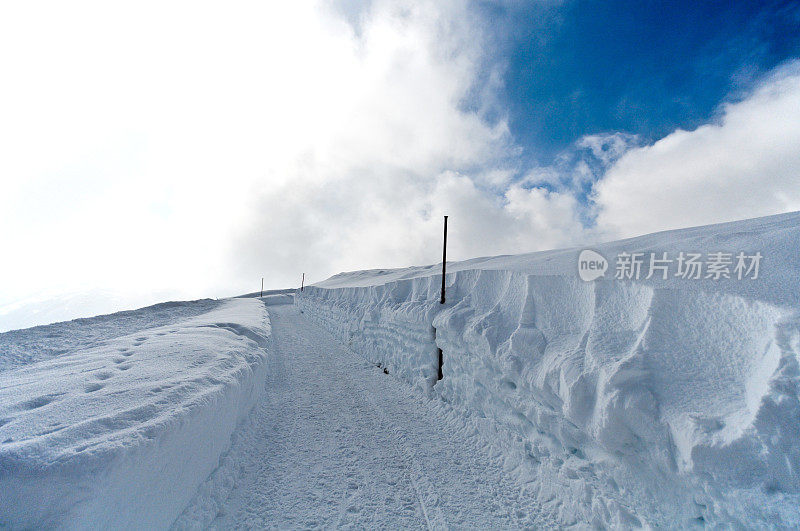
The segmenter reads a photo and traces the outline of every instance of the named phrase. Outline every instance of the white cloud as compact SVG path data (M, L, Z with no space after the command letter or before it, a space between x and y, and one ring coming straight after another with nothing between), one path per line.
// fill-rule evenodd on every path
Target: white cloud
M285 275L289 286L299 282L300 272L305 272L308 279L319 280L339 271L434 263L440 260L442 215L449 214L448 258L456 260L485 255L516 253L545 249L578 243L587 236L578 217L577 203L572 195L513 185L500 194L480 188L472 178L450 171L445 171L429 179L406 178L396 173L388 173L385 180L363 175L351 176L332 183L289 185L261 197L258 203L260 213L249 224L249 232L237 243L235 255L244 275L254 276L259 272Z
M606 165L613 163L626 152L639 142L638 136L625 133L616 132L612 133L586 135L580 138L576 143L577 148L582 149L587 149L601 164Z
M175 297L227 295L257 286L261 275L274 288L294 283L302 268L316 273L316 279L347 268L437 260L427 244L438 240L437 175L462 170L496 190L469 190L496 211L504 206L491 197L505 188L513 172L503 164L513 146L505 121L489 124L481 118L481 101L464 108L465 97L487 93L474 85L480 78L496 84L496 75L485 76L480 24L464 2L375 2L341 17L341 6L322 2L232 2L223 7L197 2L144 2L128 5L88 1L72 3L4 4L0 8L0 118L2 193L0 197L0 305L43 293L110 288L135 295L168 291ZM496 248L487 235L469 248Z
M530 169L520 181L531 186L543 186L565 192L578 192L593 185L598 179L602 178L608 168L616 162L627 151L640 144L639 136L618 132L586 135L582 136L569 147L560 153L550 165L538 166Z
M252 206L243 234L229 254L236 262L230 265L245 277L253 277L264 271L294 285L303 270L314 281L343 270L400 266L437 262L440 255L441 215L451 215L449 257L457 260L482 254L526 252L579 239L583 232L575 214L575 201L569 196L511 185L515 148L504 121L492 125L481 119L478 111L464 110L463 101L478 76L483 60L479 28L461 4L416 4L412 10L398 10L395 3L374 3L364 22L356 47L359 51L351 79L353 97L327 103L348 109L339 129L310 146L304 157L289 173L290 183L264 189Z
M595 186L594 193L599 212L596 223L610 235L622 237L668 229L768 215L800 209L800 63L786 65L771 75L745 100L722 107L718 122L702 126L693 131L677 131L649 146L632 149L620 158Z
M315 107L314 93L321 76L334 78L348 69L337 50L349 45L346 26L318 15L313 5L301 3L284 6L252 2L228 3L223 10L205 2L145 2L127 5L104 2L51 3L44 5L5 3L0 8L0 69L5 77L0 87L0 176L3 192L0 196L0 247L0 299L9 299L45 289L72 290L87 286L122 289L132 293L170 288L178 297L221 294L237 285L224 268L223 250L248 196L265 175L266 161L278 161L299 149L306 136L335 118ZM336 82L325 88L335 94Z

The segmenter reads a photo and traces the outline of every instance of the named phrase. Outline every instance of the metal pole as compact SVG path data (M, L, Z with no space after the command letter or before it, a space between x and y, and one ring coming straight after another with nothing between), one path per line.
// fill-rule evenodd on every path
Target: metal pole
M446 286L445 282L446 276L446 257L447 235L447 226L448 216L444 216L444 230L443 247L442 270L442 274L441 295L440 304L445 304L445 296ZM437 382L443 379L443 352L441 348L438 348L438 360ZM434 330L434 338L435 336L435 328Z
M261 283L261 290L260 297L263 297L263 287L264 279L262 276Z
M446 257L447 235L447 226L448 216L444 216L444 233L443 248L442 271L442 276L441 295L440 304L445 304L445 293L446 285L445 287L446 265Z
M302 274L301 285L301 292L303 291L304 287L304 273Z

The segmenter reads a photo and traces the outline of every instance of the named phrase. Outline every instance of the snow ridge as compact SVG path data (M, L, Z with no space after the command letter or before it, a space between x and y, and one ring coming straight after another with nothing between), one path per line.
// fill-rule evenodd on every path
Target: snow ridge
M800 218L795 214L615 242L599 249L679 248L682 240L691 249L759 248L771 261L761 281L736 283L627 282L609 279L583 283L575 272L579 250L515 258L486 267L472 263L455 264L447 278L447 305L438 305L440 278L432 268L345 274L306 289L295 298L299 308L368 360L463 411L507 453L508 469L527 482L537 483L540 497L560 499L561 519L607 526L685 526L699 523L800 525L800 452L794 443L800 434L799 338L796 265L787 251L797 244ZM438 348L444 352L443 380L436 382ZM551 262L561 260L561 274ZM782 290L772 289L781 279Z
M166 528L176 519L200 485L218 465L219 458L229 446L232 432L253 406L262 390L271 339L270 323L263 303L254 299L228 300L212 311L182 321L101 342L95 346L61 354L55 358L0 372L0 527L21 528L63 527L68 528Z

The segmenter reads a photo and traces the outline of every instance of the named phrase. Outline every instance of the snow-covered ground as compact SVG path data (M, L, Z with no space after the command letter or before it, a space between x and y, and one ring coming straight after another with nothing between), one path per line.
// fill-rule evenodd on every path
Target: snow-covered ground
M695 526L800 527L800 266L800 213L638 237L593 248L609 261L605 277L586 283L577 276L580 248L448 263L447 302L439 305L440 266L344 273L299 292L273 292L257 297L165 304L139 310L0 334L0 528L393 527L463 528ZM680 252L761 254L758 278L692 279L656 274L648 280L646 262L640 279L615 279L616 258L622 252L678 256ZM437 382L438 349L442 349L443 379Z
M0 334L0 371L22 366L70 352L85 349L111 339L131 334L143 330L167 325L185 318L196 316L216 308L220 305L219 301L208 299L189 302L170 302L139 309L57 323L53 325L21 329Z
M176 529L204 527L261 529L354 528L449 528L486 529L558 526L556 499L544 500L505 474L502 455L493 450L469 422L439 400L430 400L346 348L327 332L309 321L292 306L269 306L273 329L273 354L269 358L264 396L236 435L218 470L210 477L174 525Z
M270 325L263 302L251 299L236 299L219 303L208 301L164 305L86 320L63 323L0 335L0 494L0 528L165 528L179 515L196 490L217 465L236 426L249 411L262 390L270 341Z
M440 266L344 273L306 289L297 299L300 309L366 358L459 409L503 448L509 468L521 482L536 484L541 496L561 499L560 517L603 525L648 524L679 527L698 523L800 526L800 417L798 357L800 334L800 213L662 233L602 245L594 249L609 261L605 277L587 283L578 278L579 249L477 259L448 265L447 304L439 305ZM676 261L681 253L700 252L704 261L717 252L731 253L730 278L681 278L673 262L665 280L660 269L647 280L650 253ZM640 280L615 279L616 256L642 252L645 259ZM746 256L762 255L759 272L739 279L734 266L740 251ZM438 348L443 352L443 379L436 383Z

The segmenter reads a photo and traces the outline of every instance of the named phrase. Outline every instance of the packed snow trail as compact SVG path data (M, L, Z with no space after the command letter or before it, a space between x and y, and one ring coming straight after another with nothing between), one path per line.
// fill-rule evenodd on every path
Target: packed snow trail
M216 528L403 527L439 529L448 527L493 528L558 526L538 504L535 497L504 474L501 457L442 402L425 398L411 387L363 360L332 337L329 333L306 319L293 305L270 306L274 347L263 397L234 437L230 451L174 526L179 528L209 525Z

